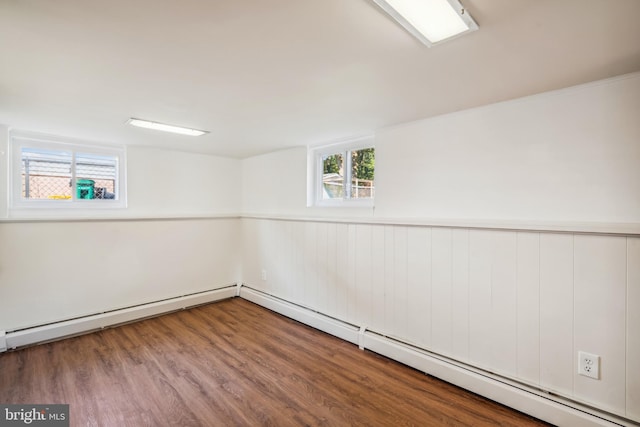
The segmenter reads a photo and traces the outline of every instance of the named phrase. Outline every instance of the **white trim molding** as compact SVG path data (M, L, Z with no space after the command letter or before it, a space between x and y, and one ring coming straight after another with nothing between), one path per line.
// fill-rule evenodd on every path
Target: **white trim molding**
M372 217L321 217L286 215L272 215L256 213L244 213L239 218L248 219L302 222L352 224L355 225L389 225L417 227L452 228L513 231L524 231L557 233L590 234L625 236L640 236L640 223L610 223L588 222L538 221L487 219L449 219L427 218L406 218L398 217L392 218Z

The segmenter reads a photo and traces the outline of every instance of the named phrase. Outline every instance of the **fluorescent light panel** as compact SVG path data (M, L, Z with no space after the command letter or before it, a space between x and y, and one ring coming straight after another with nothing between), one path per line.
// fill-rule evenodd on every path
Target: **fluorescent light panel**
M429 46L471 31L477 30L478 26L461 4L456 0L372 0L420 41Z
M128 124L138 127L168 132L192 136L200 136L209 132L205 131L194 129L171 125L150 121L132 118L127 121L127 125Z

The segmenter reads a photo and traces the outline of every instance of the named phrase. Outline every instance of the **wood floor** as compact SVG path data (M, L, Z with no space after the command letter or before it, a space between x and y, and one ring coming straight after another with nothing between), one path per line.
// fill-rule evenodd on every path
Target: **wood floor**
M220 302L78 337L7 353L0 355L0 403L69 403L72 426L263 426L313 425L342 426L348 425L379 426L413 425L422 426L537 426L546 424L380 356L276 314L239 298Z

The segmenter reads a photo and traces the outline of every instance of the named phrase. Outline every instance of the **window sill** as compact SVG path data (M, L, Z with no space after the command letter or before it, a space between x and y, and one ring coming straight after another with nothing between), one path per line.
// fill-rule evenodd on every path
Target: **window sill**
M185 213L165 214L158 214L160 215L146 213L134 214L124 214L124 211L119 211L122 213L108 215L107 213L101 215L94 212L75 212L75 215L55 215L50 213L38 215L11 215L6 218L0 218L0 224L19 223L45 223L52 222L56 223L95 222L110 222L119 221L123 222L136 221L169 221L202 220L235 219L241 218L240 213L218 214L214 213L208 214L189 214Z
M374 199L329 199L327 200L319 200L309 207L322 207L345 208L374 208Z

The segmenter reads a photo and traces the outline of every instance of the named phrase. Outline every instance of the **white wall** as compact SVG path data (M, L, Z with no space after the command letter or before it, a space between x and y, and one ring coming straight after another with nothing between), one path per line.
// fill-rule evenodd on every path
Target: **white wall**
M0 188L0 219L8 217L17 219L24 218L132 218L182 217L222 215L237 215L241 207L241 162L236 159L224 158L208 155L132 146L127 148L127 191L128 207L121 209L72 210L35 210L24 209L7 212L6 203L8 186L3 182L7 177L7 150L2 147L7 145L6 127L0 130L0 153L5 151L1 167Z
M383 129L376 133L376 195L374 216L378 218L403 218L573 223L593 222L610 224L629 223L640 224L640 83L640 72L621 77ZM292 149L244 160L243 165L243 212L315 217L340 216L351 217L354 213L332 208L305 208L306 159L302 149ZM354 212L359 217L371 216L370 209Z
M332 217L371 217L373 213L372 208L349 208L337 209L322 207L307 207L307 150L303 146L244 159L242 163L242 212L246 214L267 215L282 215Z
M381 216L398 216L440 218L531 220L574 222L640 223L640 86L640 72L628 76L444 116L383 130L377 134L376 142L379 165L376 171L377 185L376 213Z
M7 207L8 199L7 201L8 179L8 168L7 164L8 154L8 127L0 124L0 218L5 218L7 215Z
M8 213L6 208L7 128L2 127L0 134L0 179L0 331L47 323L211 289L234 283L239 276L239 219L235 218L240 209L240 164L238 160L172 151L130 147L127 151L128 208L90 211L40 212L19 211ZM24 221L28 218L41 218L37 221ZM84 217L94 218L85 222Z
M306 185L307 151L305 147L298 147L292 149L284 150L249 158L242 161L242 211L247 213L278 214L286 213L300 215L306 213Z
M241 164L239 160L199 154L135 147L129 147L127 151L128 173L128 207L126 215L148 217L167 216L171 217L178 216L234 215L239 214L241 203Z
M265 219L243 218L243 281L250 286L317 311L400 338L427 349L640 422L640 369L628 361L640 360L639 283L640 184L640 73L384 129L376 133L376 211L305 207L306 154L298 148L243 160L243 213ZM600 354L602 378L598 381L576 375L578 350ZM561 232L535 232L536 226ZM627 230L614 237L606 231ZM262 269L267 270L267 281L261 279ZM398 225L408 221L414 226Z
M217 288L236 282L239 272L237 237L239 233L239 218L219 219L112 220L77 222L34 222L0 223L0 330L12 330L72 318Z

